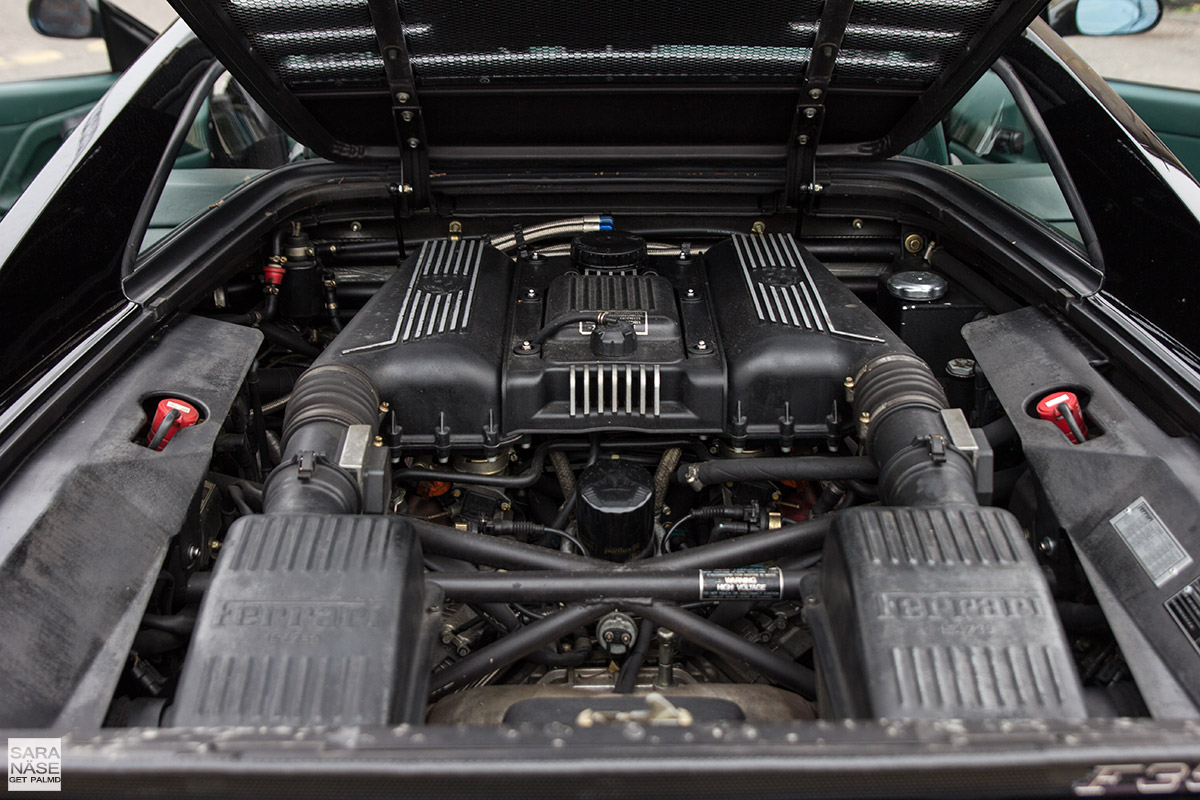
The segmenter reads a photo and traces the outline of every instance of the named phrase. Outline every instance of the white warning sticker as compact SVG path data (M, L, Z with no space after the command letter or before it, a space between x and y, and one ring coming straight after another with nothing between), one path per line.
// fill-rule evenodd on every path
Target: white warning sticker
M1134 555L1156 586L1160 587L1194 561L1143 496L1139 498L1110 520L1111 524Z

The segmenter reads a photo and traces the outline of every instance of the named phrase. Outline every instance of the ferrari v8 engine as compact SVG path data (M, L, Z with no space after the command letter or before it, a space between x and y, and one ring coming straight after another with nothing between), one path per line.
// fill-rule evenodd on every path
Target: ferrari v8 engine
M667 255L648 255L645 243L629 233L601 232L578 237L569 256L526 255L513 260L481 240L431 241L405 263L338 337L318 363L341 363L365 372L393 412L385 434L392 448L435 450L444 458L451 450L492 451L525 434L643 431L726 434L736 447L748 440L775 442L787 451L795 439L820 439L836 433L844 380L870 358L896 349L896 337L790 235L735 236L700 254L684 248Z

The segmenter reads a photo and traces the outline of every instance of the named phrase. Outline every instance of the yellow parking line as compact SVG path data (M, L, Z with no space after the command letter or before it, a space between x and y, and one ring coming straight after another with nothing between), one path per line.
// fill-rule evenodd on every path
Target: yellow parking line
M45 64L59 61L64 59L64 55L60 52L56 50L43 50L23 53L11 56L11 61L19 65L26 66Z

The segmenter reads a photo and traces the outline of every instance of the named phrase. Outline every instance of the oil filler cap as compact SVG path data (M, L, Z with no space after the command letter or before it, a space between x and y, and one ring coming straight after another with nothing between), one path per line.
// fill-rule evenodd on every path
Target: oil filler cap
M571 254L574 266L581 271L608 272L618 272L635 271L645 264L647 257L647 242L641 237L624 231L598 231L579 235L572 241Z

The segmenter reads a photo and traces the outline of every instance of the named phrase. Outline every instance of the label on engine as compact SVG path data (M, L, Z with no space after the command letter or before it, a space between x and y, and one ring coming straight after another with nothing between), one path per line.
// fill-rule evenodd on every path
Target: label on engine
M783 577L779 567L709 570L699 570L700 599L709 600L732 599L781 599L783 595Z

